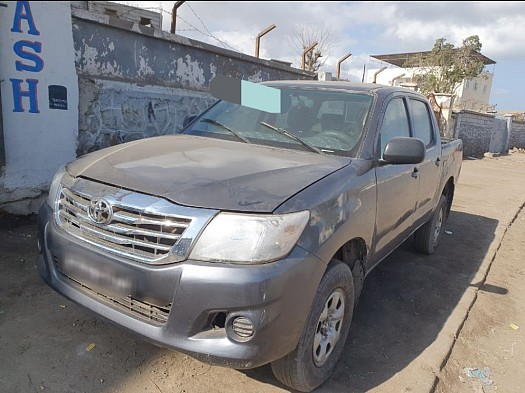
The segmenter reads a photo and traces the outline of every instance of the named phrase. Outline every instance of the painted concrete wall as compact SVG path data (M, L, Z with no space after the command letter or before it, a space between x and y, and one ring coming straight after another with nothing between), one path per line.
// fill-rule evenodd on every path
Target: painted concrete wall
M39 197L45 193L56 170L62 165L75 158L78 129L78 85L75 67L69 2L20 2L6 2L7 6L0 9L0 69L2 112L6 165L0 169L0 208L23 214L35 210L40 203Z
M80 100L79 136L77 150L78 155L91 151L136 139L173 133L181 129L185 118L199 113L216 101L208 92L210 82L217 74L221 74L255 82L274 79L314 79L314 74L291 68L271 61L263 60L143 26L130 22L115 24L115 19L103 14L94 14L83 10L73 9L73 30L76 65L79 76Z
M149 85L181 88L207 92L211 80L219 73L232 77L253 81L262 81L272 79L315 79L314 74L291 68L275 62L260 59L168 33L132 23L115 26L109 25L115 21L102 14L95 16L90 12L74 9L73 30L76 58L76 64L79 75L90 75L95 77Z

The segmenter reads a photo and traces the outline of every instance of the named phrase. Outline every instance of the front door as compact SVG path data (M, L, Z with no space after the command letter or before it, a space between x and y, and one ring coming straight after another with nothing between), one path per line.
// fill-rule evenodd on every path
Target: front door
M409 235L413 221L413 216L418 195L419 181L419 175L417 165L400 165L384 164L376 167L377 195L377 205L374 250L374 262L377 262L390 253L403 238ZM387 142L393 137L402 136L411 137L406 100L403 96L394 96L387 104L380 130L380 155L382 156Z

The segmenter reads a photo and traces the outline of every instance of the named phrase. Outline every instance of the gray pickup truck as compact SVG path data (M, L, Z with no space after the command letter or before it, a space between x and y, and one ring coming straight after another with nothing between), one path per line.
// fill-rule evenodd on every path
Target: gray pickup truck
M271 113L221 100L193 120L178 134L135 141L90 153L66 165L53 178L48 199L39 212L38 271L44 281L63 295L102 316L156 344L188 354L204 362L235 368L253 368L270 362L275 375L283 383L296 390L312 391L330 376L342 352L365 276L382 260L413 234L415 248L424 253L433 254L442 235L462 163L462 140L442 141L427 98L411 90L372 84L306 81L266 82L288 98L288 107L280 113Z

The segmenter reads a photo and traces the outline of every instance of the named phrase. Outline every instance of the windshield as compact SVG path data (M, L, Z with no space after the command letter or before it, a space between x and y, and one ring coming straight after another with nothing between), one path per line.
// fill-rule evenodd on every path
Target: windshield
M310 151L320 153L354 156L361 141L373 98L371 94L342 91L283 89L282 94L284 103L282 113L270 113L225 101L220 101L195 120L192 124L181 132L185 134L197 135L279 147Z

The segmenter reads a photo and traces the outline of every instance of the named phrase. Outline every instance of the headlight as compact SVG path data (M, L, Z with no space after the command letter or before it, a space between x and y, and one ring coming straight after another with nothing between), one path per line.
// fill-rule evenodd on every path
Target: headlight
M219 261L250 264L276 260L288 254L297 241L309 219L309 211L300 212L277 215L253 215L229 213L220 213L210 222L198 240L190 256L191 259L206 261Z
M47 201L49 206L54 209L58 190L60 186L62 178L65 174L66 173L65 166L63 166L58 170L54 176L50 186L49 193Z

